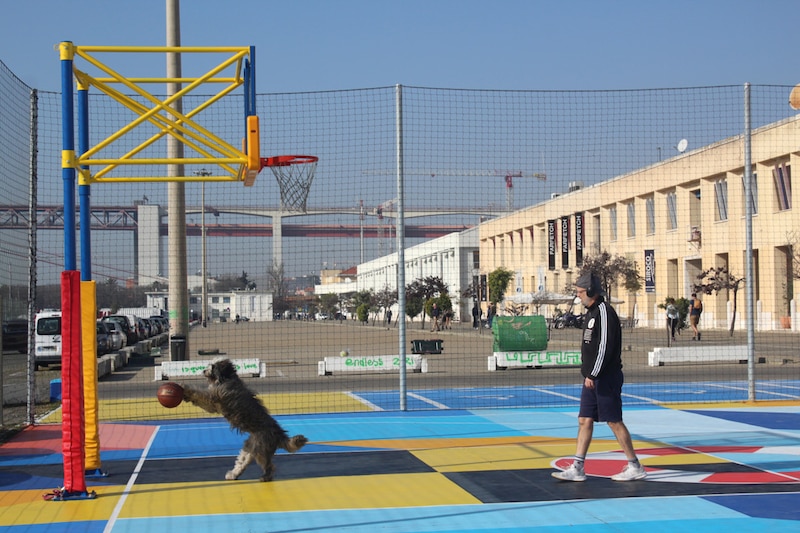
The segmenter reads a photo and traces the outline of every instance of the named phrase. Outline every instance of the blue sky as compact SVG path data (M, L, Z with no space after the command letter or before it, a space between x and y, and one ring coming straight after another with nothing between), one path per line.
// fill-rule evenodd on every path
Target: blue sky
M736 0L607 1L469 0L307 0L281 1L257 0L184 0L181 4L181 44L257 46L258 92L309 91L360 88L401 84L434 87L493 89L619 89L741 84L795 84L800 80L791 39L798 2L791 0L766 0L759 2ZM0 58L22 81L40 90L60 91L58 55L53 46L65 39L81 45L164 45L166 0L138 0L132 3L114 0L31 0L27 2L7 2L0 23Z
M754 85L790 86L800 82L792 41L797 0L766 0L759 3L736 0L676 1L500 0L303 0L285 1L255 0L182 0L181 5L181 43L186 46L256 46L258 93L291 93L389 87L398 84L421 87L539 91L562 90L580 91ZM7 2L0 23L0 60L27 85L42 91L61 91L58 43L67 39L79 45L165 45L166 0L96 0ZM548 147L551 160L543 161L537 140L529 171L547 170L548 181L544 184L516 180L517 204L531 203L563 190L574 175L609 177L626 169L597 169L594 151L603 146L589 146L577 156L587 163L560 173L555 163L566 159L554 146ZM393 196L394 183L381 190L377 179L343 188L335 167L342 159L333 157L317 176L310 202L374 205ZM693 149L704 139L696 130L718 118L683 109L673 125L663 115L648 149L636 153L635 165L648 164L673 153L672 146L688 134ZM465 202L466 195L499 205L505 203L505 190L500 179L481 179L481 188L438 186L432 192L423 175L415 177L424 193L409 198L409 204ZM318 269L323 262L348 268L357 262L360 244L354 239L315 239L313 247L321 250L314 259L300 253L291 274ZM265 171L254 191L244 191L263 203L275 203L276 183ZM226 260L245 247L239 239L211 239L212 255ZM236 265L255 275L269 259L269 250L260 240L249 247L264 250L262 256L242 257ZM153 54L153 64L131 64L129 75L164 75L164 56ZM114 199L127 205L142 197L140 188L113 188ZM53 191L60 198L60 176L54 172L38 190L51 203ZM95 269L100 280L107 275L128 276L113 266L132 262L106 261L112 267ZM245 201L227 190L210 196L218 203ZM454 168L496 168L498 163L474 164L459 160ZM566 116L560 135L580 137ZM708 129L739 132L739 124L716 124ZM99 188L92 193L99 206L112 190ZM188 188L188 204L198 205L198 186ZM230 270L230 263L211 265L212 272ZM197 270L198 253L189 258L189 271ZM158 187L147 190L150 200L158 201ZM141 55L122 56L119 61L141 61ZM111 246L97 237L94 251ZM729 101L724 121L736 117ZM377 254L373 238L367 260ZM739 89L730 91L738 103ZM61 258L55 258L54 277ZM605 107L596 118L602 121Z

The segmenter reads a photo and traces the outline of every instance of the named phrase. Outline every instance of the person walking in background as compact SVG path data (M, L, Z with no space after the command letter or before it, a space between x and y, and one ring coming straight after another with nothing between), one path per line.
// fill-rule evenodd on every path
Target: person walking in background
M473 329L480 329L480 321L482 313L480 308L477 303L474 303L472 310L473 324L472 322Z
M676 304L674 297L668 297L666 301L666 309L667 321L672 341L675 341L675 337L676 331L678 327L680 316L679 312L675 304Z
M437 303L433 302L431 310L431 315L433 322L431 332L440 331L440 320L441 312L438 307Z
M576 280L576 295L587 309L583 329L581 352L581 372L583 380L578 417L579 426L574 461L567 470L551 473L558 480L582 482L586 480L584 463L592 439L594 422L606 422L614 434L628 461L623 470L610 478L615 481L631 481L645 478L647 474L638 459L633 446L631 436L622 418L622 388L624 381L621 358L622 335L620 322L617 313L603 297L601 281L594 273L585 273Z
M392 313L391 309L387 309L385 314L386 316L386 318L387 330L390 326L391 328Z
M491 329L494 316L496 311L494 305L490 304L487 311L487 328Z
M702 301L698 298L696 293L692 293L691 297L689 313L690 325L693 331L693 340L701 341L701 334L698 328L699 322L703 309Z

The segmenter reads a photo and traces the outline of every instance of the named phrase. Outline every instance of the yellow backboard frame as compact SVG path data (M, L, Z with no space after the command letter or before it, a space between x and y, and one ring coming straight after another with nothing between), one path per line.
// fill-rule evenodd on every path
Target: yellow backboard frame
M247 102L245 106L245 130L242 151L197 122L196 117L216 102L243 86L246 91L251 91L254 103L254 75L248 75L253 48L249 47L177 47L77 46L68 41L60 44L61 60L72 60L72 70L79 91L95 88L134 113L134 119L81 154L61 156L66 165L75 168L81 185L108 182L240 181L251 186L261 168L259 155L260 133L256 114L247 115ZM168 53L194 54L218 57L222 54L223 60L213 64L200 76L174 78L166 77L126 77L98 57L102 54L163 54ZM161 165L198 165L211 171L210 175L170 176L115 176L114 171L121 167L130 165L152 166ZM172 136L199 156L191 157L136 157L165 136ZM111 158L101 156L102 151L118 142L145 123L155 126L157 132L144 141L126 150L123 155ZM213 84L219 89L191 111L184 113L177 110L175 104L200 87L207 87ZM179 88L174 94L162 99L152 94L145 85L179 83ZM92 75L77 63L81 59L94 69ZM128 89L130 93L124 94L122 89ZM88 121L88 117L78 118Z

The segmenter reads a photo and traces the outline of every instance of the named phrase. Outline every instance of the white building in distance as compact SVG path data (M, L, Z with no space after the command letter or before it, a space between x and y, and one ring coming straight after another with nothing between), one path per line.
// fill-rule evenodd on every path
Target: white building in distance
M462 316L471 320L472 301L461 297L462 292L472 284L474 275L478 274L480 268L478 251L479 241L478 227L474 227L458 233L454 233L405 249L405 280L406 286L416 280L428 277L439 277L448 286L456 321ZM396 252L358 265L356 282L323 283L315 286L315 294L344 294L369 290L377 293L385 289L397 290L397 276L398 256ZM393 311L397 317L396 305Z

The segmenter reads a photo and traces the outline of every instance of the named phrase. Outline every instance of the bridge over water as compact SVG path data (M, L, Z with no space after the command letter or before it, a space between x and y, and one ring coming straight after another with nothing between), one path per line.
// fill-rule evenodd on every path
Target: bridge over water
M188 236L202 236L202 224L196 221L204 213L206 237L272 237L273 257L276 262L282 262L282 238L287 237L366 238L392 237L394 222L388 223L383 219L396 219L398 214L394 208L383 209L380 213L360 207L308 207L305 212L288 211L279 207L207 206L187 206L185 212L187 219L186 230ZM161 271L160 239L168 234L168 210L162 206L145 202L135 202L134 206L92 206L90 216L92 230L133 232L137 261L136 270L141 278L151 279ZM494 217L505 213L500 210L472 208L405 208L404 219L466 215L475 215L477 221L482 217ZM405 234L407 238L431 239L467 229L475 224L405 224ZM0 205L0 230L26 230L31 222L29 206L11 205ZM41 205L34 211L37 230L64 230L64 205ZM334 217L334 223L284 223L282 219L299 217ZM270 223L218 222L223 215L227 218L253 217L259 219L270 219ZM339 222L343 217L359 222L346 224Z

